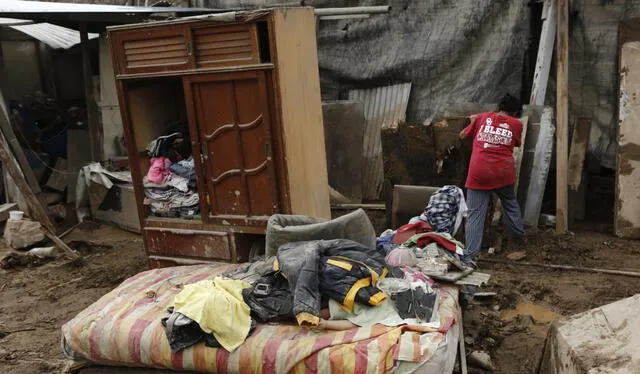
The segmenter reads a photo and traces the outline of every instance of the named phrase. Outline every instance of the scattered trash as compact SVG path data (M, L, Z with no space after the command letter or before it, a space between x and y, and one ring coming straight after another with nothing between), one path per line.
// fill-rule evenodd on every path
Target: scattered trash
M34 255L39 257L42 258L54 258L55 256L55 249L54 245L49 247L39 247L33 248L25 253L27 254Z
M392 296L405 291L410 290L411 286L410 282L406 280L397 278L383 278L378 282L377 287L386 294Z
M495 249L494 247L490 247L488 250L488 254L494 255L493 254L495 253Z
M18 267L33 267L40 266L50 260L31 254L23 254L12 252L0 259L0 268L5 269L10 269Z
M516 261L522 260L523 259L527 257L526 253L523 251L516 251L518 252L513 252L507 255L506 257L511 260Z
M63 286L77 282L82 280L86 278L82 277L79 277L69 281L56 285L47 289L46 293L49 293L54 290Z
M0 339L2 339L7 336L11 334L19 332L33 331L37 330L34 328L22 328L24 329L20 329L8 331L0 331Z
M9 212L9 221L11 221L13 222L22 220L24 213L23 211L15 210Z
M494 370L491 360L491 358L489 354L483 351L473 351L468 357L468 361L469 365L473 366L490 371Z
M472 301L475 303L485 305L483 304L488 304L492 303L494 298L498 294L495 292L475 292L473 296Z
M107 250L112 248L112 246L103 244L99 244L89 241L77 240L79 241L71 241L68 245L74 250L78 252L83 255L86 255L98 251L103 250Z
M540 225L543 226L550 227L554 227L556 224L556 216L545 214L541 214L540 217Z

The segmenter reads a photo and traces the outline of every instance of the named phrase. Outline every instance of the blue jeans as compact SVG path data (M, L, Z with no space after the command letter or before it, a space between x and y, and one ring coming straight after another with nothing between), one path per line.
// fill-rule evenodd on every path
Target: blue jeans
M492 193L496 193L502 204L503 214L503 221L513 235L520 238L525 236L520 208L515 196L514 185L509 185L493 190L483 190L467 189L467 195L466 202L469 210L465 230L465 249L463 259L465 263L476 260L479 254L482 241L489 202Z

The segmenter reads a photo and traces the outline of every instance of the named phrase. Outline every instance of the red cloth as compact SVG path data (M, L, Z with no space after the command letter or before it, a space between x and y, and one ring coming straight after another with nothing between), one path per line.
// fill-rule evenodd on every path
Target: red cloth
M463 130L465 137L473 136L473 147L468 174L465 186L472 189L483 190L489 190L515 184L516 180L516 169L513 154L513 148L521 146L522 124L518 119L505 115L493 112L486 112L477 115L468 127Z
M436 242L440 246L446 249L451 252L456 253L456 244L453 242L441 236L434 233L424 233L416 242L417 247L423 248L432 242Z
M419 221L411 224L406 224L397 229L395 234L392 240L392 243L397 244L402 244L406 242L410 238L416 234L427 232L431 232L432 230L431 226L427 223L423 221Z

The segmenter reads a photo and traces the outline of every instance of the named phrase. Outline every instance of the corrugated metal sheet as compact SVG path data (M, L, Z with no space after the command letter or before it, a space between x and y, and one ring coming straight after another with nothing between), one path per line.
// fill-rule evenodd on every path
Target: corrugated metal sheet
M381 130L395 125L400 122L405 120L407 107L411 89L411 83L405 83L396 85L371 89L355 90L349 90L349 100L362 102L364 107L365 123L365 130L363 148L363 175L362 179L363 191L363 198L367 200L380 200L384 180L381 136Z
M32 24L33 22L29 20L16 19L12 18L0 18L0 26L8 26L21 25Z
M455 282L455 284L462 285L469 285L480 286L483 284L487 284L491 277L491 274L474 271L474 272L463 278Z
M14 0L0 0L0 13L8 12L41 13L135 13L154 13L177 12L184 12L191 13L197 9L192 8L174 7L149 7L127 6L96 4L72 3L35 1Z
M140 22L155 18L165 18L169 16L182 16L217 13L221 10L197 8L171 7L149 7L127 6L96 4L67 3L36 1L0 0L0 17L16 18L35 21L51 23L67 27L75 27L79 23L86 22L91 31L102 31L106 26Z
M36 23L38 24L16 25L8 26L44 43L48 46L54 49L68 49L75 45L80 43L80 32L67 28L47 23ZM97 38L99 34L88 33L89 39ZM1 20L0 25L4 25Z

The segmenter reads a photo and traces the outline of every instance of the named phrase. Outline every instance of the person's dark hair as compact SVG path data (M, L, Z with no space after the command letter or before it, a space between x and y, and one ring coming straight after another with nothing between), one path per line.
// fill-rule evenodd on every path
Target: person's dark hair
M522 107L520 100L513 96L509 94L505 94L500 101L498 107L498 111L503 111L508 114L514 117L518 117L520 115Z

